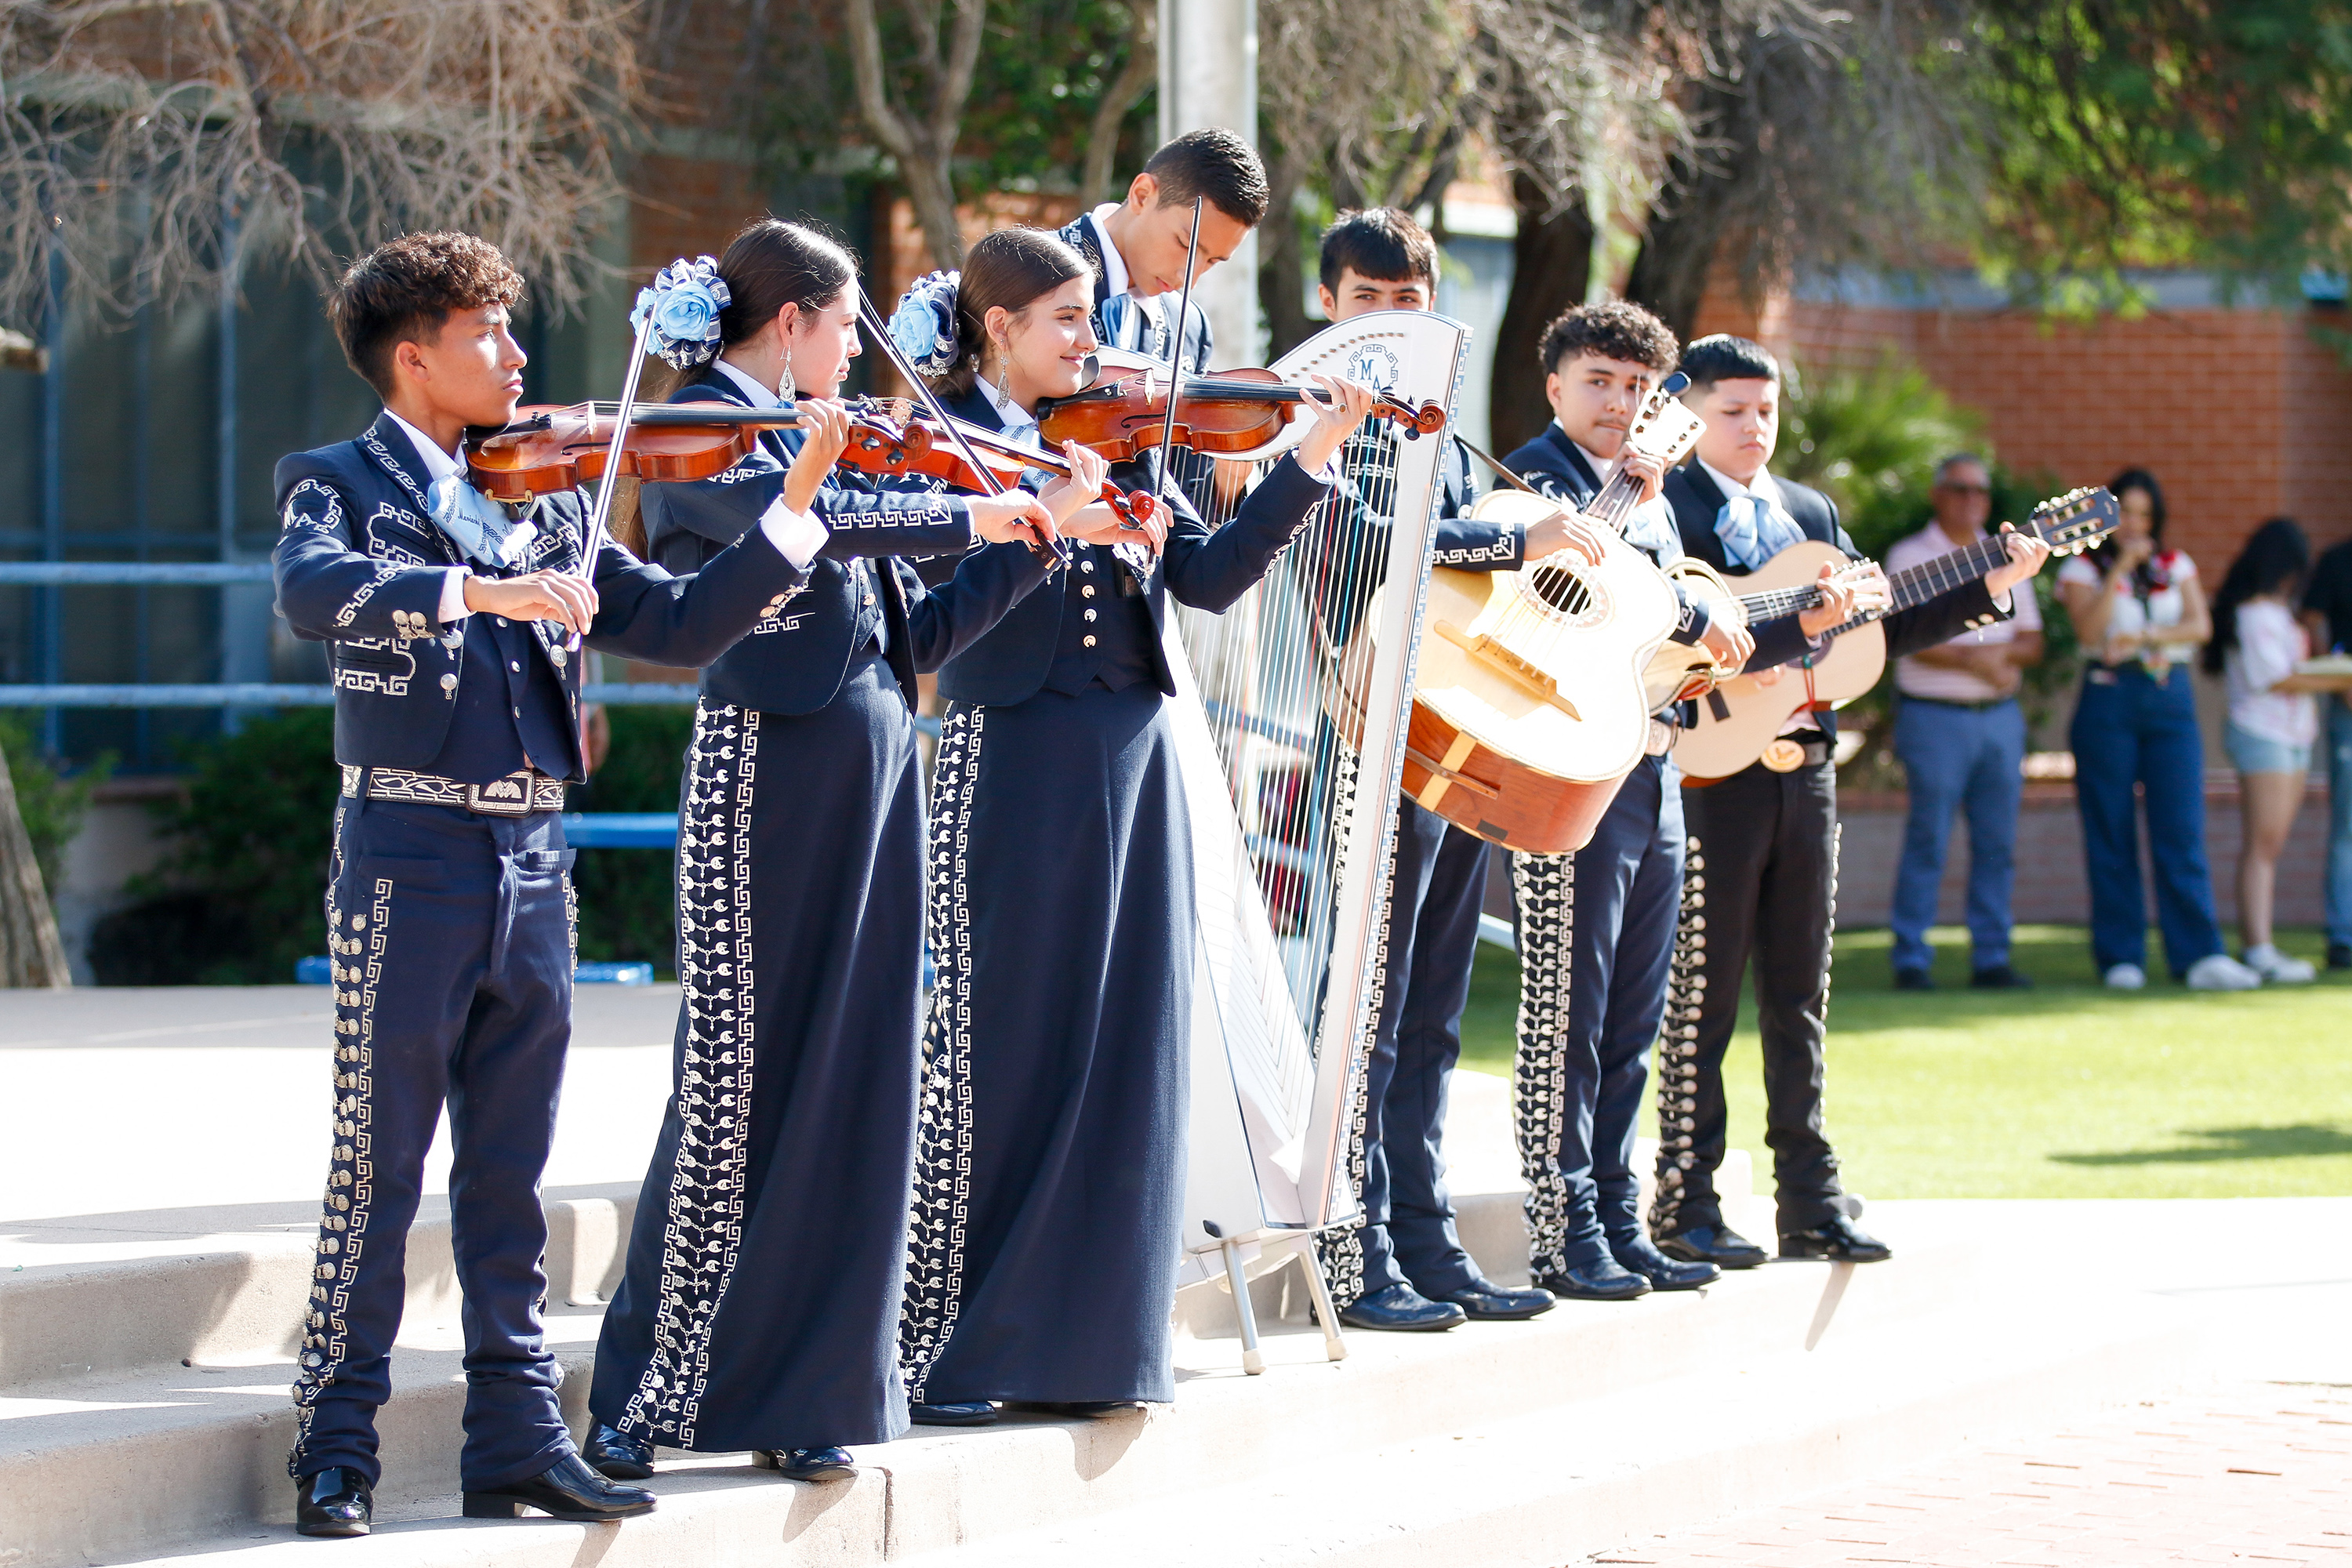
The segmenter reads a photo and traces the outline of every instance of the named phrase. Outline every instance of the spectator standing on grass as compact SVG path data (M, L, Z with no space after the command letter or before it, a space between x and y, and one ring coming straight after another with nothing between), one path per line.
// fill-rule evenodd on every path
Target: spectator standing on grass
M2243 990L2259 986L2261 975L2227 955L2215 914L2204 837L2203 753L2187 659L2212 633L2207 603L2192 560L2163 544L2166 511L2160 485L2146 469L2131 468L2110 481L2122 518L2116 532L2060 570L2056 585L2086 655L2084 677L2070 734L2092 903L2094 960L2108 987L2135 991L2145 984L2147 901L2140 873L2137 791L2144 792L2158 921L2169 969L2193 990Z
M2309 637L2293 612L2312 563L2308 539L2294 520L2276 516L2256 530L2230 568L2212 605L2213 637L2203 653L2206 669L2224 676L2227 702L2226 748L2240 774L2242 832L2236 881L2242 963L2271 982L2306 983L2315 978L2312 964L2280 953L2272 938L2276 868L2302 803L2317 723L2314 699L2297 684L2296 667L2309 657Z
M2352 969L2352 692L2334 691L2326 701L2326 736L2329 784L2330 821L2326 891L2327 939L2326 964L2330 970ZM2314 569L2303 600L2303 621L2315 646L2334 654L2352 653L2352 539L2322 552Z
M1927 934L1936 914L1950 827L1957 810L1967 813L1970 864L1967 912L1971 948L1971 986L1992 990L2032 984L2011 965L2011 894L2027 725L2018 698L2024 668L2041 659L2043 641L2039 605L2030 585L2014 596L2013 614L1897 660L1895 748L1908 777L1909 811L1893 900L1894 971L1897 989L1929 990L1932 951ZM1931 524L1892 546L1884 563L1890 574L1905 571L1983 540L1992 501L1988 467L1979 457L1963 453L1946 458L1936 469Z

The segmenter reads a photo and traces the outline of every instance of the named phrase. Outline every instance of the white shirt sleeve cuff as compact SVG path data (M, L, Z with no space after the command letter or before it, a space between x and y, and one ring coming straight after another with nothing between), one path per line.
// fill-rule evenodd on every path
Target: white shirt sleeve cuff
M2006 615L2013 612L2013 597L2015 590L2013 588L1992 596L1992 602L1997 609Z
M766 537L796 569L805 571L829 542L830 531L815 517L790 509L780 495L767 509L760 521Z
M464 602L464 584L471 574L465 567L450 567L446 570L443 588L437 611L437 622L444 626L454 625L467 618L471 613Z

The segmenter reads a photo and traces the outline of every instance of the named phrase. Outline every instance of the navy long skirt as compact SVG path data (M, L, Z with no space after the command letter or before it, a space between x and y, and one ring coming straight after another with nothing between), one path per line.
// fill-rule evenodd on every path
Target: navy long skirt
M603 1325L590 1403L598 1419L670 1447L714 1451L887 1442L908 1426L894 1345L902 1291L919 1057L922 818L909 714L885 662L869 657L827 708L803 717L766 714L703 702L688 765L678 875L682 1001L674 1090L636 1212L624 1279Z
M1157 689L1141 683L1118 692L1050 693L1008 707L953 706L944 722L931 798L931 944L938 974L925 1040L921 1131L901 1354L911 1396L925 1402L1171 1400L1171 1311L1181 1236L1194 919L1189 825L1171 728Z

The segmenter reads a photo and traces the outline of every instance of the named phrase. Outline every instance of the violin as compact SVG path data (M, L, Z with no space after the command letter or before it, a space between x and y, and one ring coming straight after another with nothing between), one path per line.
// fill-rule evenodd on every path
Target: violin
M473 484L494 500L519 503L604 478L618 411L616 403L585 403L568 406L537 405L518 409L516 418L499 430L469 433L465 451ZM774 409L752 409L720 402L637 405L633 410L620 459L622 475L653 482L696 480L722 473L751 452L762 430L798 427L802 421L792 404ZM842 460L870 473L897 475L918 470L931 447L932 431L908 426L878 404L864 400L851 405L850 442Z
M1013 488L1027 470L1039 470L1067 480L1073 476L1069 462L1057 454L1020 446L984 427L949 415L949 422L964 439L961 447L934 419L893 398L885 404L909 407L906 426L910 436L919 433L924 447L908 464L907 470L940 478L954 488L989 493ZM1099 496L1129 528L1139 529L1153 515L1158 503L1147 491L1125 491L1106 481ZM840 460L849 467L864 468L866 461L853 444ZM965 446L989 471L986 477L977 472L965 454Z
M1287 382L1272 370L1237 369L1186 378L1177 397L1172 442L1209 456L1237 461L1265 458L1287 445L1288 428L1306 403L1328 404L1330 396L1319 387ZM1115 461L1132 461L1143 448L1160 444L1168 426L1170 381L1153 366L1107 366L1094 384L1070 396L1039 402L1040 439L1055 444L1075 440ZM1448 422L1444 408L1433 401L1415 406L1382 395L1376 397L1372 415L1401 424L1408 439L1442 431Z

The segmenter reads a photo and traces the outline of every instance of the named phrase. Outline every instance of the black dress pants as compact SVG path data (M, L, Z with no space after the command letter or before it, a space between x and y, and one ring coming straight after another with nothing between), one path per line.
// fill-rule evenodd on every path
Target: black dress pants
M1727 1117L1721 1067L1737 1022L1743 974L1753 962L1767 1099L1766 1141L1773 1154L1780 1231L1812 1228L1839 1212L1837 1160L1822 1131L1825 1026L1835 894L1837 835L1834 763L1825 761L1781 774L1757 764L1708 786L1685 788L1683 800L1687 834L1686 889L1658 1081L1661 1144L1652 1229L1659 1237L1724 1223L1714 1178L1726 1152Z
M1363 1219L1356 1236L1362 1253L1361 1294L1407 1281L1426 1297L1444 1298L1472 1288L1482 1278L1459 1240L1452 1201L1445 1186L1442 1141L1451 1077L1460 1055L1460 1019L1469 994L1488 858L1486 844L1407 799L1401 802L1394 852L1383 998L1368 1072Z

